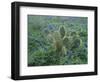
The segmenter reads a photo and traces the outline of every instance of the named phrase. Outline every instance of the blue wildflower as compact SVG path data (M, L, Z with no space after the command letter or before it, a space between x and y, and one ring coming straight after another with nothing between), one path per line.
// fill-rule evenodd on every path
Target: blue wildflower
M47 16L48 19L52 19L54 17L52 16Z
M52 30L54 26L54 25L49 24L48 27L49 30Z
M57 30L55 25L51 24L50 24L47 26L48 30L54 31Z
M73 52L69 50L68 52L67 50L67 54L70 59L71 57L73 53Z

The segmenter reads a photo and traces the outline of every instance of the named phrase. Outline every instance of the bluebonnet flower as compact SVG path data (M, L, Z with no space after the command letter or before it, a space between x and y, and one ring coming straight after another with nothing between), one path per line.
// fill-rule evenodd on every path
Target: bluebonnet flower
M52 19L54 17L52 16L47 16L48 19Z
M71 57L73 53L73 52L69 50L68 52L67 50L67 54L70 59Z
M54 26L55 25L49 24L48 27L49 30L52 30Z
M56 30L56 26L52 24L50 24L47 26L48 30L55 31Z

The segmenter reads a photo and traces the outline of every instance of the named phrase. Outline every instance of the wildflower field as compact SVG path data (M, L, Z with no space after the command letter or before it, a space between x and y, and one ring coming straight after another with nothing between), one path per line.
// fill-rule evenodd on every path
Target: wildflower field
M72 65L83 64L87 64L88 62L88 28L87 30L88 22L88 18L86 17L80 17L62 16L57 16L39 15L28 15L28 34L28 53L28 66L40 66L57 65Z

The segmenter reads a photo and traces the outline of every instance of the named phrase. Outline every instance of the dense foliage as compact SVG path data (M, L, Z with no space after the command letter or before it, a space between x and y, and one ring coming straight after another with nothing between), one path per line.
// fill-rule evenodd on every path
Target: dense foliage
M45 16L33 15L29 15L28 18L28 66L37 66L54 65L64 65L81 64L85 64L89 63L87 61L87 42L87 17L73 17L55 16Z

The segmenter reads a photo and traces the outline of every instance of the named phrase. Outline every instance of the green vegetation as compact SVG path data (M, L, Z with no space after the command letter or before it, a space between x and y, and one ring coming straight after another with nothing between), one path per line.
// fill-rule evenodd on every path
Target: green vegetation
M70 65L81 64L85 64L89 63L87 61L88 58L87 57L88 54L87 49L88 48L87 43L87 17L76 17L52 16L46 16L32 15L28 15L28 66L38 66L55 65Z

